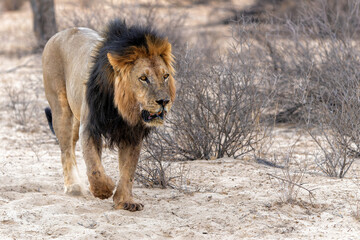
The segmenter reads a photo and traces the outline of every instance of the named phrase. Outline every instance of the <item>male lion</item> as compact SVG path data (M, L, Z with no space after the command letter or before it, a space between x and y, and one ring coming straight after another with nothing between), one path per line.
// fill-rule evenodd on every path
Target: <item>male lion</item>
M143 204L133 202L132 189L134 174L139 156L143 138L147 136L152 127L162 125L170 109L175 98L175 85L171 44L164 38L149 27L133 26L128 28L125 23L119 20L114 20L108 24L103 36L88 28L71 28L58 33L51 38L45 46L42 59L43 63L43 75L46 97L50 105L51 110L46 108L46 115L59 141L64 177L65 193L76 195L84 193L79 180L75 156L75 145L80 136L91 191L94 196L103 199L112 196L115 185L111 178L107 176L101 162L101 155L103 140L112 148L118 148L120 179L113 198L116 209L123 209L132 211L143 210Z

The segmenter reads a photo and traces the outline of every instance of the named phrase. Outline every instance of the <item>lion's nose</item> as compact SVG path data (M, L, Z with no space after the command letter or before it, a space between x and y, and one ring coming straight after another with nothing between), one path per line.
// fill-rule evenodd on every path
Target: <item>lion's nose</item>
M164 107L168 104L170 100L166 99L159 99L161 100L156 100L156 104L157 103L163 107Z

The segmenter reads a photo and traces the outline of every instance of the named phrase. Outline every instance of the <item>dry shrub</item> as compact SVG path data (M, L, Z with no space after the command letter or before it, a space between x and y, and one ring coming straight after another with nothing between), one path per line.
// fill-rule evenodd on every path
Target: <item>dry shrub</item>
M13 111L13 115L15 120L15 123L25 126L29 123L29 121L33 116L32 117L32 112L30 108L31 104L31 100L30 102L29 100L24 86L18 89L7 86L5 90L9 98L9 103L8 107Z
M2 6L5 11L14 11L18 10L22 7L26 0L2 0Z
M348 1L354 4L352 9L347 9L347 18L336 17L337 12L328 12L326 4L317 14L321 16L327 14L327 21L316 21L322 18L316 17L312 19L314 28L310 28L310 32L305 31L307 25L291 25L300 29L300 36L309 38L317 36L317 40L311 48L308 43L296 44L302 48L302 53L297 55L298 68L297 75L302 75L301 88L299 88L298 103L305 105L303 118L308 126L308 131L317 144L321 152L316 158L316 162L321 170L328 175L341 178L345 176L360 151L360 95L359 91L360 77L359 66L360 50L357 46L356 39L356 29L360 19L359 11L353 9L359 9L359 1ZM314 133L314 126L321 136ZM352 22L356 19L357 23Z
M245 46L246 42L238 43L245 48L231 48L226 56L218 57L206 43L200 42L198 46L191 48L185 48L183 53L178 57L176 66L177 72L176 78L178 82L177 98L172 110L169 122L164 128L158 130L157 134L151 136L153 145L162 142L165 146L163 152L167 159L178 160L210 159L226 157L237 157L254 150L254 146L261 138L264 128L261 122L263 112L270 102L269 95L263 92L265 81L262 74L245 54L250 54Z
M170 182L177 177L171 174L171 168L172 162L166 161L167 160L164 156L166 152L163 142L160 142L152 144L149 142L154 140L151 138L147 138L144 144L144 149L136 171L136 180L146 187L153 187L157 186L163 188L171 186Z
M38 95L34 95L28 90L27 86L24 85L20 87L5 86L4 90L8 97L8 102L7 107L11 110L13 119L15 123L21 126L24 131L31 131L38 128L36 120L39 113L38 99Z
M38 117L41 114L43 114L40 105L40 95L43 89L40 83L41 79L35 75L30 74L21 77L27 79L27 83L20 86L17 86L9 84L5 85L3 90L7 98L6 105L10 111L12 120L13 123L17 124L21 131L31 132L39 130L40 124Z
M299 25L303 26L305 31L309 31L316 37L320 36L324 37L325 36L329 37L336 35L339 37L343 35L348 36L354 36L360 33L360 0L316 0L314 1L306 1L302 3L298 11L299 12L297 18L293 20Z
M247 9L238 11L236 8L229 9L232 13L233 16L222 21L225 23L231 23L246 18L248 21L267 24L283 24L289 21L295 22L304 26L306 31L311 31L317 35L328 35L337 32L335 33L359 34L359 0L305 0L301 1L295 0L258 0L254 5Z
M309 123L309 132L318 145L321 151L317 156L316 162L322 171L328 175L334 177L344 177L357 157L359 157L360 147L360 97L359 86L360 72L357 70L360 66L358 60L360 56L360 49L343 49L339 48L329 53L330 62L325 65L322 74L318 78L324 82L318 89L317 98L311 101L308 106L309 112L308 125Z
M165 142L151 143L155 139L152 137L148 137L144 143L143 151L139 162L137 168L135 176L136 181L146 187L175 188L179 190L187 192L188 190L188 177L190 169L186 168L182 163L175 163L168 158L173 153L169 152L169 148ZM159 133L156 129L153 135L158 135Z
M298 18L287 16L265 22L255 22L251 19L245 17L235 26L236 32L235 37L251 39L253 43L251 47L255 53L250 56L254 62L261 62L257 67L262 70L271 83L277 89L273 104L275 108L269 110L269 113L275 113L277 122L290 122L306 125L309 132L317 144L320 151L316 155L316 162L320 169L330 176L341 177L345 175L360 152L360 100L359 90L360 68L360 49L358 45L358 36L360 20L360 0L339 1L323 0L310 1L301 1L302 6L297 8Z

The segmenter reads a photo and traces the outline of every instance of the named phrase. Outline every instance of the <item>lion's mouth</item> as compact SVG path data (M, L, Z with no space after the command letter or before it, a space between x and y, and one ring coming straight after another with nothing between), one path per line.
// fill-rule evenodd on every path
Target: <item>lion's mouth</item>
M150 112L146 110L142 110L141 115L144 121L146 122L150 122L156 119L160 119L163 120L167 112L165 111L167 110L162 109L162 110L156 113L150 113Z

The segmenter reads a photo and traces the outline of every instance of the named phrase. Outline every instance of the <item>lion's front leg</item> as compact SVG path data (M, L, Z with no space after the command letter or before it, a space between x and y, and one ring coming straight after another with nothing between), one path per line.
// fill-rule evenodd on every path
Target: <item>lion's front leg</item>
M119 161L120 179L115 193L113 198L115 205L115 209L123 209L131 211L138 211L143 209L143 204L134 202L132 195L132 190L134 178L134 175L139 157L140 154L141 144L134 146L122 144L119 149Z
M112 196L115 185L113 181L110 177L106 175L105 170L101 162L101 157L102 143L96 143L92 137L90 137L86 130L81 129L81 139L83 154L87 169L87 174L90 185L90 190L94 196L99 198L104 199L108 198Z

